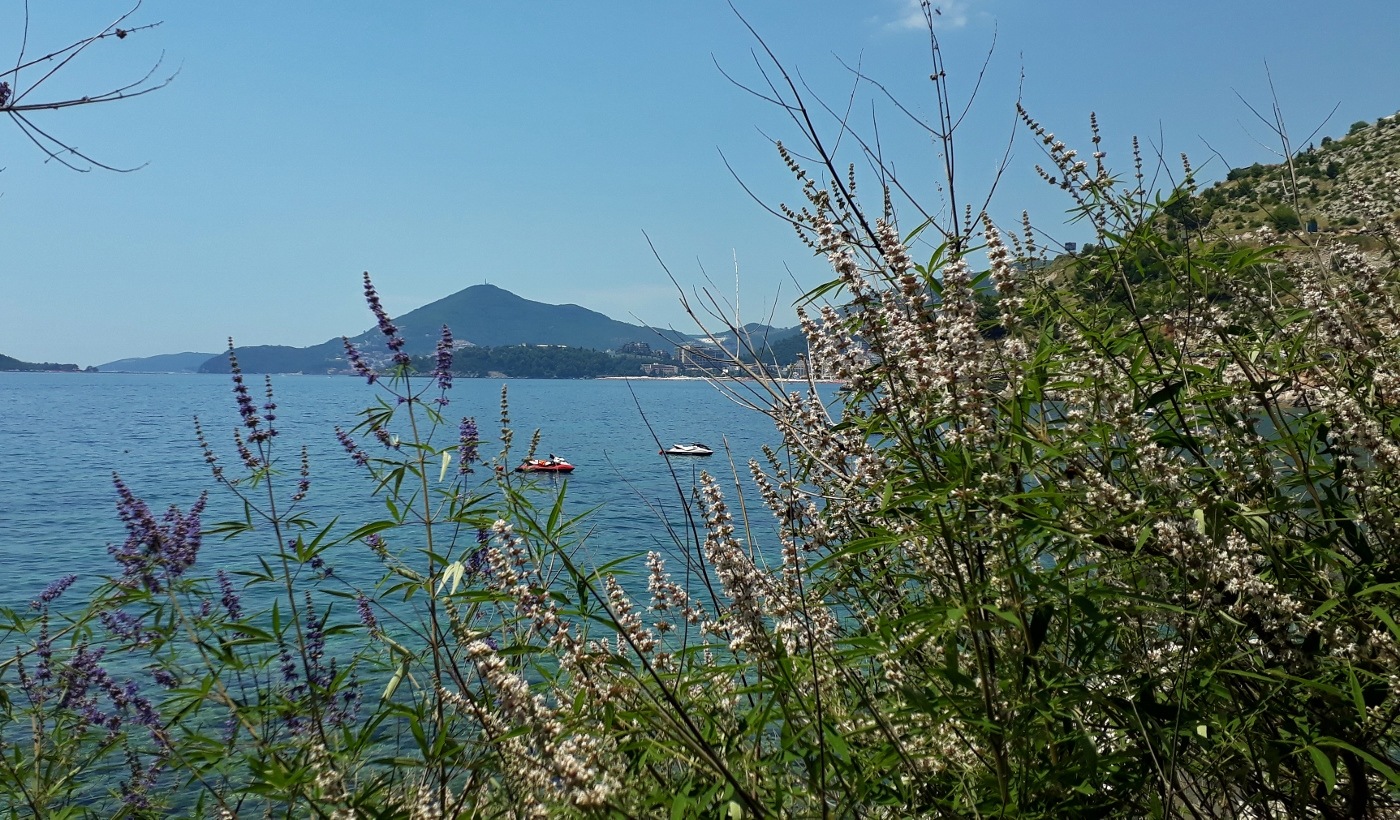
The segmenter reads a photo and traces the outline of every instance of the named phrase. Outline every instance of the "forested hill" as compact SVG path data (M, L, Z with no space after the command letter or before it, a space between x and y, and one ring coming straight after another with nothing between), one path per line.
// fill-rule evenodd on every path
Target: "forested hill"
M496 286L483 284L473 286L393 318L411 353L427 353L434 349L444 324L451 328L456 339L482 348L518 345L554 345L597 350L617 349L631 342L648 342L654 347L664 338L682 335L615 320L595 311L573 304L556 305L529 300ZM358 343L378 343L378 330L373 328L351 339Z
M644 361L669 361L677 346L695 342L695 337L672 330L625 323L578 305L554 305L528 300L496 286L483 284L470 287L392 319L412 356L431 355L441 337L443 325L450 327L458 349L456 358L460 372L540 377L580 377L638 373ZM342 339L336 338L305 348L272 345L241 347L235 350L242 370L252 373L300 372L305 373L349 372ZM388 359L383 337L376 326L351 337L351 341L374 366L383 366ZM772 344L798 332L751 324L744 329L749 337ZM212 357L200 367L201 372L228 372L227 356ZM610 362L597 358L607 351L616 354Z
M397 316L393 320L411 355L428 355L435 349L444 325L451 328L457 344L483 348L499 348L526 345L601 351L617 349L638 341L654 347L671 347L682 335L618 321L577 305L554 305L528 300L490 284L472 286L439 300ZM241 347L237 351L241 368L248 372L322 372L347 369L342 339L335 338L311 347L263 346ZM372 360L383 351L384 340L376 326L350 337L352 342ZM229 365L223 355L209 359L201 368L202 372L226 372Z
M80 370L77 364L45 362L41 363L25 362L6 355L0 354L0 371L34 371L57 372L76 372Z
M217 354L210 353L184 352L185 353L165 354L150 357L122 359L99 365L98 370L105 372L164 373L196 373L204 363Z

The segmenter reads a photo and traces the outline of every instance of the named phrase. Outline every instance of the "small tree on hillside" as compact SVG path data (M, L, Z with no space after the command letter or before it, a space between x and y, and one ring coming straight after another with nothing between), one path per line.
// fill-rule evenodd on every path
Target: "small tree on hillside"
M1294 209L1287 205L1280 205L1269 211L1268 222L1272 228L1280 232L1297 231L1301 225L1300 217Z

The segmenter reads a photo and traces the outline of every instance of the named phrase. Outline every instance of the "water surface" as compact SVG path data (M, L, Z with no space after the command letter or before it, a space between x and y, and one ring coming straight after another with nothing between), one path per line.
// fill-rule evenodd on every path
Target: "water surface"
M207 488L212 492L205 524L234 516L240 508L227 492L214 485L195 439L192 419L198 415L214 448L236 475L231 435L238 422L230 378L224 375L0 373L0 557L7 577L0 587L0 605L23 606L53 579L71 572L88 579L112 573L107 547L126 536L115 512L114 472L158 513L173 503L185 509ZM466 415L477 417L488 459L498 451L500 388L507 384L518 458L536 427L542 430L540 453L556 453L578 466L567 480L567 512L593 511L587 558L594 563L667 544L657 513L679 521L681 508L667 460L658 455L653 432L664 443L702 441L718 451L711 459L672 459L683 487L692 486L700 468L728 476L727 445L742 473L748 458L760 456L760 445L779 443L768 418L729 399L708 382L684 380L458 380L445 414L455 422ZM322 522L340 514L345 529L384 516L363 471L353 467L334 437L334 426L354 427L358 411L374 401L375 389L352 377L274 376L279 433L276 443L287 470L294 473L300 447L306 444L312 459L311 511ZM256 541L208 541L201 555L201 571L244 565ZM363 553L342 552L332 558L343 567L369 570L373 560ZM254 398L262 400L261 376L248 378Z

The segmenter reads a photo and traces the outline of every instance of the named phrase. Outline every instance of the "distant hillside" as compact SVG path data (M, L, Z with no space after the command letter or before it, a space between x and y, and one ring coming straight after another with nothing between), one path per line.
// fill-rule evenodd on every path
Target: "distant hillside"
M692 341L691 335L622 322L577 305L554 305L528 300L493 285L476 285L393 318L405 342L406 351L414 357L433 353L444 324L451 328L458 345L496 350L523 345L559 349L560 366L567 371L575 365L577 356L562 349L602 351L648 348L664 358L672 355L676 346ZM312 347L263 346L243 347L235 350L242 370L252 373L348 371L342 339L336 338ZM375 327L350 338L372 364L382 365L387 358L383 335ZM791 332L762 325L750 325L745 330L758 345L762 340ZM229 366L223 354L206 360L199 368L201 372L227 372ZM497 368L482 368L487 372L497 372ZM542 365L531 364L531 373Z
M340 340L306 348L272 345L238 347L235 351L241 369L247 373L309 373L320 374L349 369ZM227 373L230 369L227 353L221 353L206 360L197 371L201 373Z
M195 373L200 371L200 367L211 358L220 354L191 352L174 354L164 354L148 357L123 359L99 365L97 369L103 372L157 373Z
M765 359L765 363L774 363L785 366L791 365L797 362L799 357L806 357L808 352L807 338L799 327L776 332L767 338L769 355Z
M1372 122L1360 121L1353 124L1344 137L1322 137L1317 144L1306 146L1293 158L1291 174L1287 163L1257 164L1229 170L1227 177L1199 194L1195 221L1207 223L1212 233L1238 235L1268 225L1280 231L1307 230L1310 223L1320 233L1354 234L1360 227L1355 206L1343 200L1343 192L1370 194L1379 201L1390 201L1392 192L1385 189L1387 172L1400 171L1400 115L1391 115Z
M766 364L790 365L796 362L799 354L805 355L807 351L806 339L800 328L779 328L757 323L750 323L743 326L741 342L736 345L735 333L728 331L698 338L730 351L737 350L744 361L753 361L756 356Z
M63 372L76 372L81 369L75 364L59 363L50 363L46 362L40 363L25 362L6 355L0 354L0 371L24 371Z
M556 305L528 300L493 285L484 284L473 286L394 318L410 353L426 353L434 349L444 323L451 328L456 339L484 348L524 344L546 344L597 350L615 349L634 341L647 342L656 348L661 340L657 330L615 320L595 311L574 304ZM380 342L377 328L351 338L357 342Z

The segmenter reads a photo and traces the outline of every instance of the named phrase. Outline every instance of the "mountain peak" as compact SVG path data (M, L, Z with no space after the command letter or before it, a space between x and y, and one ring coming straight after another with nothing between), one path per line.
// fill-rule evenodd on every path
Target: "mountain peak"
M479 346L503 346L523 344L549 344L600 350L615 349L633 341L660 342L657 332L647 327L618 321L582 306L549 304L530 300L495 285L484 283L474 285L394 318L411 353L427 353L433 350L445 325L451 329L455 339ZM370 330L351 341L371 340L376 331Z

